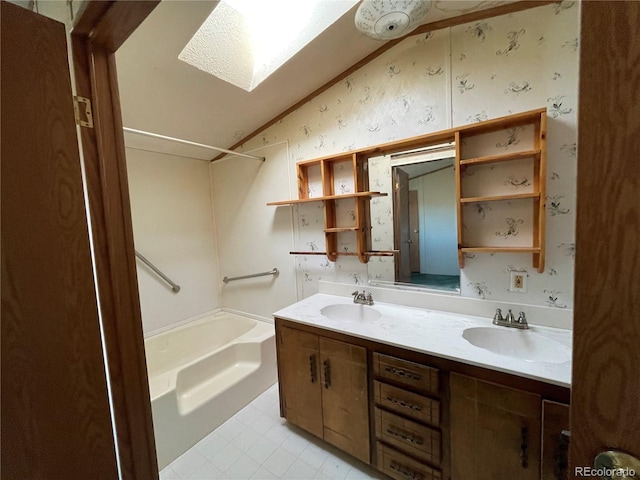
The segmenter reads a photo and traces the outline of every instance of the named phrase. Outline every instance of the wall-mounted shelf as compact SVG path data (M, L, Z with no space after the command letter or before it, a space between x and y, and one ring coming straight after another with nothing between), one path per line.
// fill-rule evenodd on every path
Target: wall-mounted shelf
M465 159L460 159L460 165L468 165L486 163L494 163L536 157L540 156L540 150L538 149L527 151L503 154Z
M289 205L330 200L336 200L358 198L362 197L367 198L382 196L386 196L386 193L364 191L366 192L360 192L349 194L329 195L316 197L312 197L280 201L266 203L269 206L274 206Z
M336 227L334 228L325 228L324 231L326 233L336 233L340 232L357 231L359 230L359 227Z
M363 254L369 257L374 256L384 256L388 257L393 256L397 254L397 250L392 250L388 251L368 251ZM326 251L291 251L290 254L293 255L327 255ZM360 255L356 252L332 252L332 255L339 256L357 256Z
M464 253L530 253L533 257L533 265L539 273L544 271L545 250L546 154L546 108L532 111L475 124L455 132L456 154L456 186L458 222L458 256L460 268L464 268ZM512 246L472 245L464 238L471 233L464 229L463 206L472 204L532 199L532 246ZM463 181L466 168L505 162L531 162L533 171L532 184L532 192L520 193L501 193L493 195L465 195ZM502 142L474 141L469 139L510 132L509 140ZM524 131L531 136L520 143L520 139L516 140L515 128ZM497 148L515 150L504 153L490 152ZM473 154L465 159L465 149L473 150ZM519 144L526 145L520 150L516 149ZM484 156L483 148L490 151ZM469 178L467 182L472 182L474 178Z
M325 244L325 251L301 251L289 252L294 255L326 255L330 261L335 261L338 256L357 256L362 263L367 263L371 256L395 256L397 251L371 251L371 225L369 203L372 197L385 196L385 193L369 191L368 173L368 158L417 149L454 141L456 146L456 187L458 230L458 257L460 268L464 268L464 253L530 253L533 257L533 266L541 273L544 269L545 250L546 152L546 108L544 108L396 141L372 146L334 156L297 162L298 199L273 202L266 204L272 206L291 205L310 202L323 202ZM463 206L491 202L513 201L519 204L521 200L530 200L532 204L532 240L530 246L498 246L480 244L476 245L467 242L463 236ZM469 167L483 168L483 166L508 162L528 162L533 165L533 184L530 192L506 192L465 195L463 189L462 174ZM507 141L482 151L478 149L467 155L467 146L463 145L471 139L487 134L500 134L523 128L528 129L532 137L531 142ZM353 176L354 193L336 194L334 183L334 165L350 162ZM354 200L355 225L349 226L336 225L336 202L347 199ZM337 235L355 231L357 247L357 252L339 252ZM311 191L309 181L311 169L319 169L322 187L322 196L310 196Z
M362 263L367 263L371 256L384 255L393 256L394 252L371 252L371 228L369 202L373 197L386 196L386 193L368 191L369 183L367 168L367 157L352 152L334 157L317 159L297 163L298 191L298 199L270 202L266 205L272 206L291 205L312 202L322 202L324 213L324 229L326 249L322 251L302 252L289 252L295 255L326 255L330 261L336 261L338 256L357 256ZM334 166L339 163L350 163L353 177L354 193L336 194L334 182ZM338 226L336 219L336 202L350 199L354 201L355 225L347 226ZM357 252L338 252L338 233L355 232ZM319 166L322 186L322 196L309 197L309 187L310 169Z
M460 203L476 203L496 201L518 200L525 199L529 199L533 198L536 199L540 197L540 192L531 192L533 193L513 194L508 194L491 196L475 197L470 197L460 198Z
M528 247L462 247L461 251L465 253L539 253L541 248Z

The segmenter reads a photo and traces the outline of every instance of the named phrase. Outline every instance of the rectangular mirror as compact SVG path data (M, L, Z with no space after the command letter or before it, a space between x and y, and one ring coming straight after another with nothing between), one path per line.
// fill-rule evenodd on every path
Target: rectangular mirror
M370 158L368 164L370 189L387 193L386 197L373 198L371 202L372 250L397 250L394 257L372 257L368 264L369 277L372 284L395 284L458 292L460 291L460 273L457 256L457 225L455 179L455 145L449 143L412 151Z

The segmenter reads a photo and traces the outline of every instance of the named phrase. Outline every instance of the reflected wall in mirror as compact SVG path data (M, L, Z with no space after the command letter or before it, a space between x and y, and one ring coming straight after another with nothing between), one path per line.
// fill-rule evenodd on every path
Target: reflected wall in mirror
M368 159L370 189L387 193L387 197L379 197L371 200L372 250L397 250L395 257L373 257L367 265L371 283L407 285L460 292L460 273L457 257L457 232L455 178L455 151L452 143L427 148L419 152L398 153Z

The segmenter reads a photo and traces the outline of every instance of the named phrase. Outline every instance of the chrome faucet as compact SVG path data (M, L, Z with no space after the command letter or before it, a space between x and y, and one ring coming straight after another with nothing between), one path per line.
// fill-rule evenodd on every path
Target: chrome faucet
M356 290L357 291L351 292L354 297L354 303L358 304L369 305L373 305L374 303L373 298L371 293L367 294L364 290L361 293Z
M511 309L509 309L507 316L503 318L501 309L498 308L495 315L492 323L496 325L514 328L523 329L529 329L525 314L524 312L519 312L518 320L514 316Z

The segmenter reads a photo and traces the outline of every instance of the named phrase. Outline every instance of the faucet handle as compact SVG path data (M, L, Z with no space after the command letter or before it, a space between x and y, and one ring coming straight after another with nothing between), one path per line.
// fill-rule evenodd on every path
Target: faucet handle
M519 311L519 316L517 320L517 323L526 325L527 323L526 317L524 312L522 310L520 313Z
M509 323L515 323L516 321L511 309L509 309L505 320Z
M500 322L504 321L504 319L502 315L502 312L500 308L497 308L494 317L493 322L494 324L498 324L498 322Z
M367 304L369 305L373 305L374 301L371 293L370 293L366 296Z

